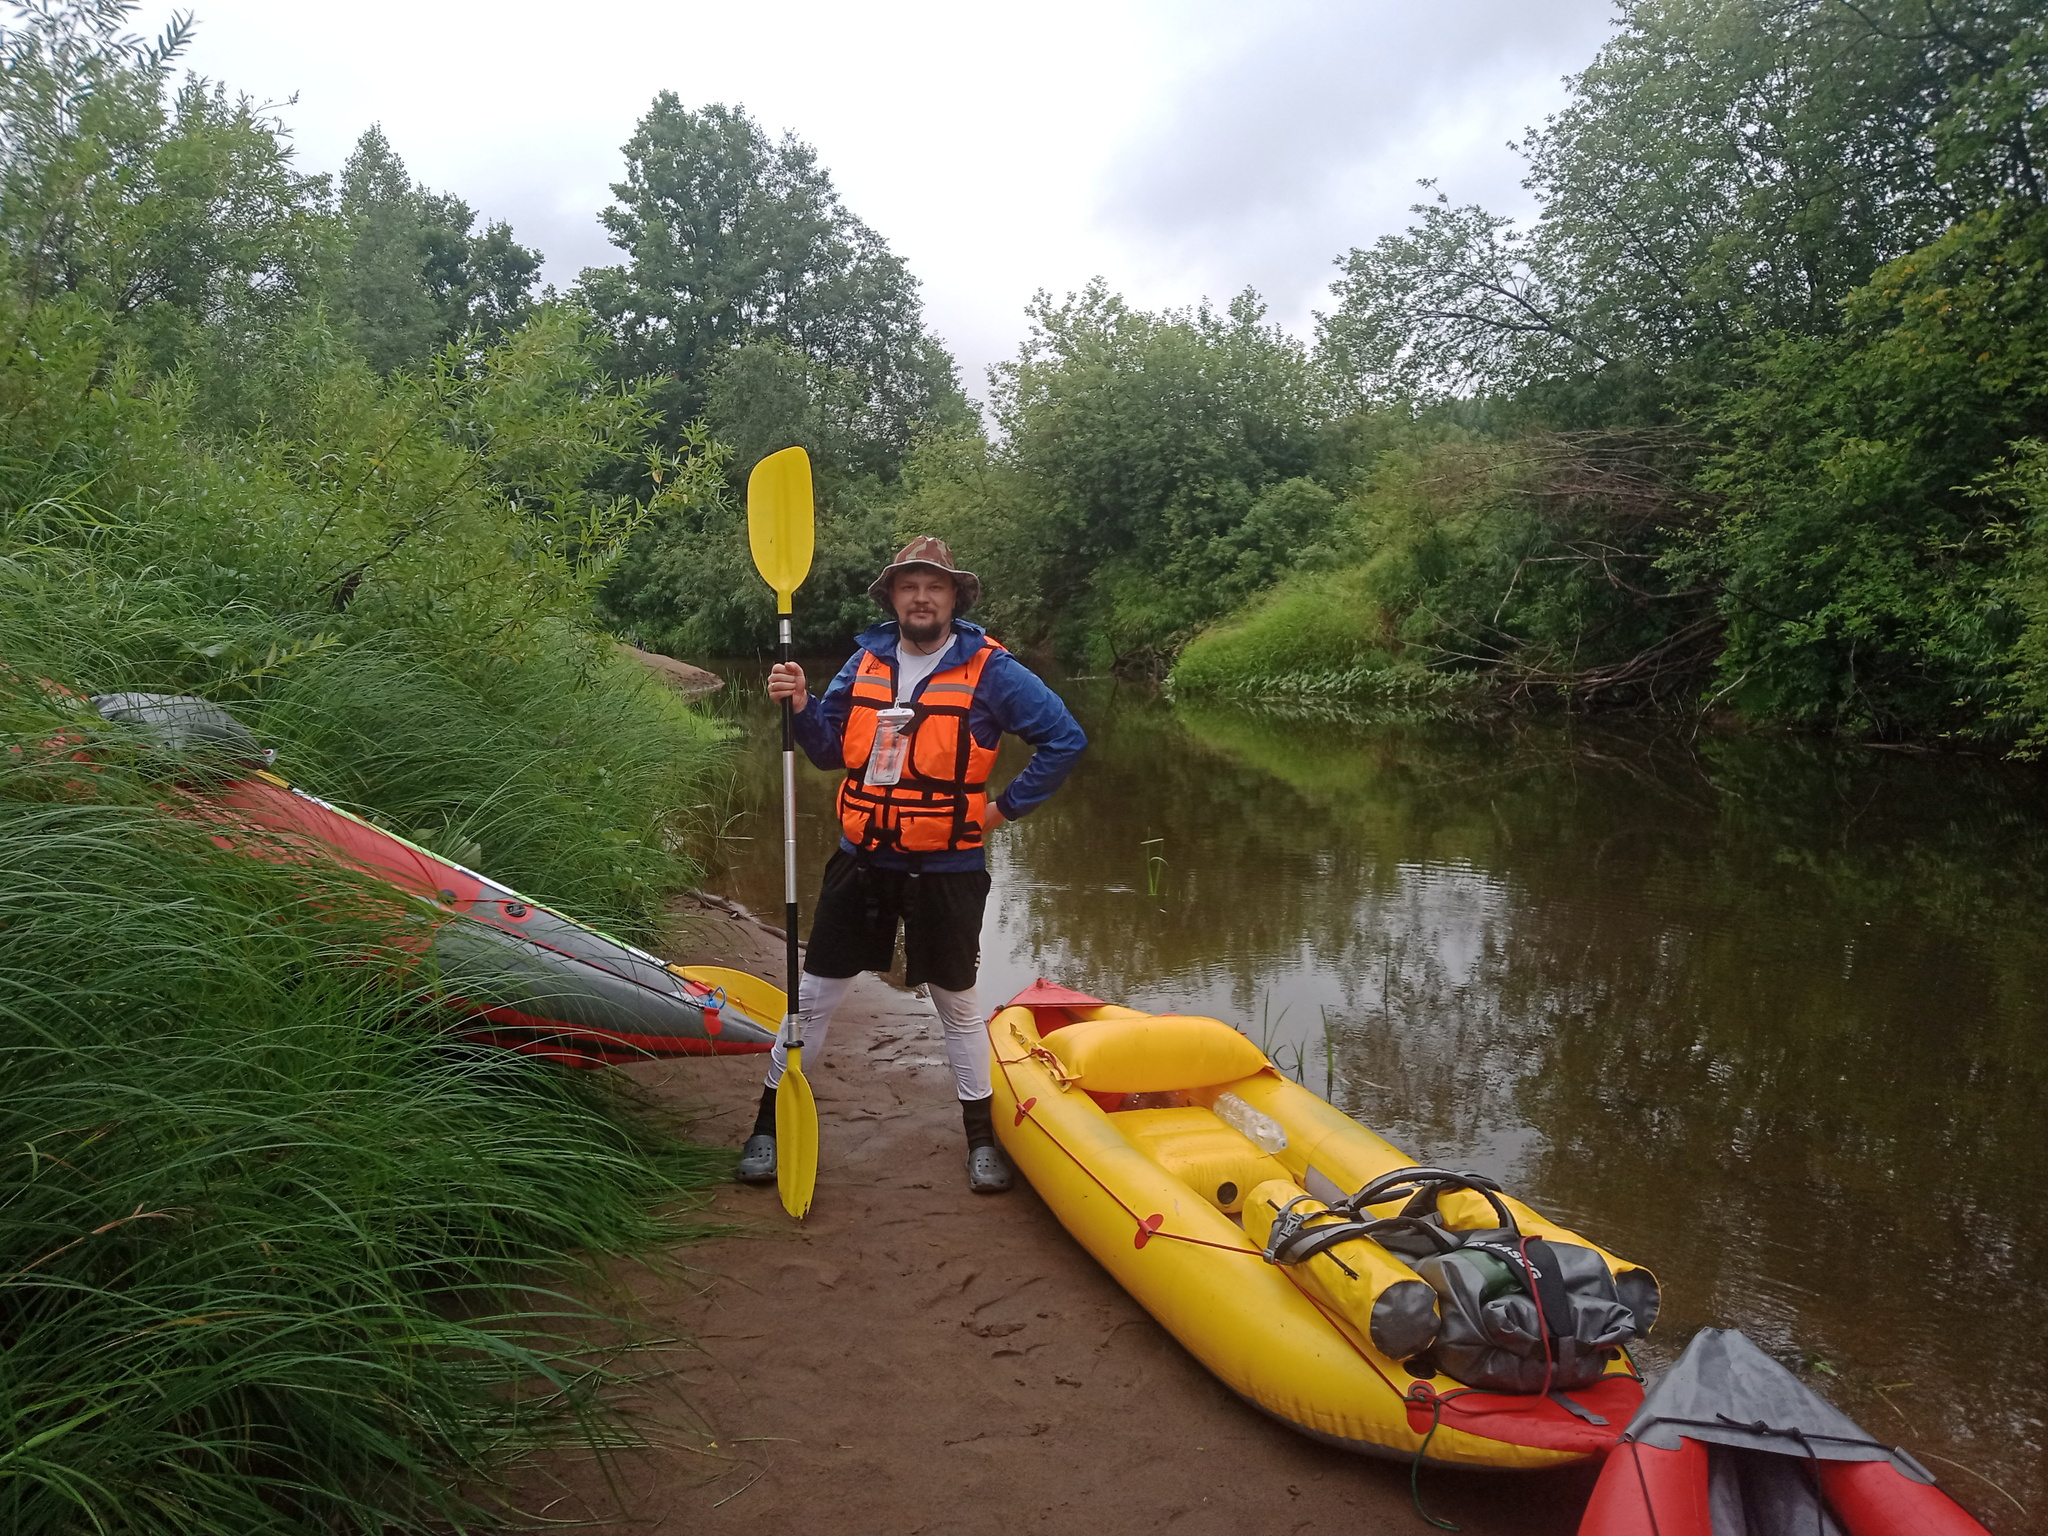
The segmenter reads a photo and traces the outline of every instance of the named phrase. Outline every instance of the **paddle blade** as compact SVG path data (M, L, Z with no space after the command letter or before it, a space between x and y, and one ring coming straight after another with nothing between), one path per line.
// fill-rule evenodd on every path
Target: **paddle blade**
M793 1051L776 1095L777 1185L783 1207L793 1218L802 1219L810 1208L815 1190L819 1134L814 1097L800 1066L801 1051Z
M750 545L756 567L765 582L777 593L779 613L791 612L791 598L808 574L814 554L814 503L810 461L804 448L792 447L763 458L749 475L747 504Z

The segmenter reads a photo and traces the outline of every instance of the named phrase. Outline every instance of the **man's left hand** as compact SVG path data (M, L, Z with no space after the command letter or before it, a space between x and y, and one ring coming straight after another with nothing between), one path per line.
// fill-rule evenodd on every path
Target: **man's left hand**
M987 802L984 819L984 836L994 831L1007 820L995 802L992 800Z

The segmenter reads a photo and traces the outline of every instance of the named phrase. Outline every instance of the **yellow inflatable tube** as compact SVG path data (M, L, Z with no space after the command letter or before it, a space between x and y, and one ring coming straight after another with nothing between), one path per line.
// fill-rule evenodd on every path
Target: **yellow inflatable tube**
M1279 1075L1247 1038L1212 1020L1147 1016L1041 984L992 1016L996 1132L1012 1160L1072 1235L1173 1336L1236 1393L1264 1412L1315 1438L1352 1450L1464 1467L1543 1468L1604 1454L1641 1401L1641 1384L1624 1354L1596 1384L1569 1397L1475 1392L1421 1364L1421 1375L1374 1344L1371 1305L1391 1284L1418 1283L1398 1258L1365 1241L1337 1249L1360 1279L1336 1285L1332 1265L1302 1277L1263 1258L1263 1236L1275 1212L1250 1208L1260 1192L1333 1199L1414 1160L1313 1093ZM1481 1196L1446 1194L1440 1208L1453 1228L1498 1225ZM1524 1234L1581 1243L1585 1240L1510 1200ZM1285 1146L1260 1146L1226 1120L1245 1126ZM1114 1019L1127 1025L1110 1031L1085 1026ZM1632 1267L1600 1250L1617 1273ZM1370 1264L1361 1271L1356 1251L1370 1249ZM1395 1215L1398 1200L1371 1213Z

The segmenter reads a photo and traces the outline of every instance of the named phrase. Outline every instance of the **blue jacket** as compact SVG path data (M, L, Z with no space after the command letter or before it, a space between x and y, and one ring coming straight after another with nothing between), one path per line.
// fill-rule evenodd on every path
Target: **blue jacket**
M1005 650L992 656L984 668L967 723L977 744L993 749L1003 733L1016 734L1036 749L1030 762L994 800L1004 819L1017 819L1037 807L1059 787L1088 743L1084 733L1061 699L1043 681ZM894 675L898 643L898 623L888 620L858 635L859 650L845 663L822 694L815 694L794 720L795 738L813 764L821 769L844 769L842 746L853 682L864 651L885 661ZM953 642L935 672L964 664L982 644L985 630L958 618L952 622ZM925 854L916 867L933 871L979 870L985 867L984 849ZM914 859L899 853L877 853L871 856L877 866L908 868ZM840 848L853 853L854 845L842 836ZM911 698L922 695L922 682Z

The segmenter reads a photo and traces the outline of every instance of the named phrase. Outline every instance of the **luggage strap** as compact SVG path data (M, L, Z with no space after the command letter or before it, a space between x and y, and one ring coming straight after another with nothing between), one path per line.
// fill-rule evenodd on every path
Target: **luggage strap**
M1272 1265L1298 1265L1348 1240L1363 1239L1376 1241L1384 1235L1420 1233L1443 1253L1460 1247L1459 1235L1418 1218L1403 1216L1363 1220L1340 1210L1298 1211L1294 1207L1313 1196L1303 1195L1292 1198L1275 1220L1263 1258ZM1332 1252L1327 1255L1355 1281L1358 1274Z
M1376 1224L1330 1210L1304 1211L1295 1208L1313 1196L1301 1195L1290 1200L1276 1218L1262 1256L1267 1263L1277 1265L1298 1265L1342 1242L1369 1235L1369 1229ZM1357 1273L1332 1253L1331 1258L1355 1281Z

